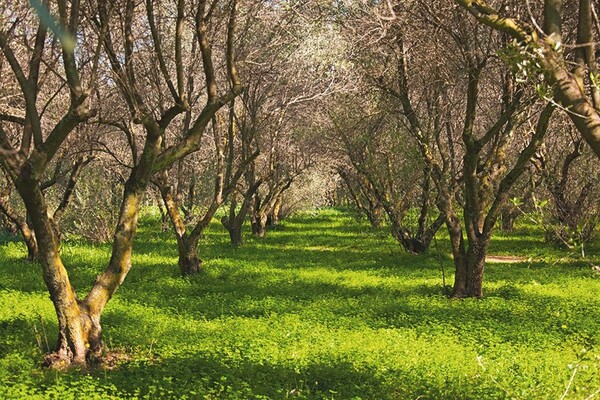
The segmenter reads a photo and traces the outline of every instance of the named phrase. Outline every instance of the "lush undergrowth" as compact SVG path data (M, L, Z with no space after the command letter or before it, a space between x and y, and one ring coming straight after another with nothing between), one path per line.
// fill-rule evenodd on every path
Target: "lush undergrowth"
M448 300L444 295L441 272L444 267L448 285L452 280L448 247L442 234L428 255L416 257L404 254L384 230L375 230L339 211L328 210L292 218L270 232L265 240L246 239L244 247L230 248L226 233L215 223L202 245L203 273L187 280L178 276L174 237L158 230L158 219L150 215L143 218L135 248L134 267L103 315L104 337L109 348L122 356L117 368L94 370L90 373L45 371L39 364L57 334L53 308L41 278L40 267L23 260L25 249L17 240L3 237L0 247L0 398L131 398L284 399L288 398L367 399L583 399L600 398L600 277L587 262L578 261L543 244L540 234L526 229L495 238L492 253L527 257L527 262L508 264L496 263L487 265L484 300ZM109 259L109 245L97 246L71 240L61 249L75 285L83 294ZM588 249L589 261L600 264L599 247Z

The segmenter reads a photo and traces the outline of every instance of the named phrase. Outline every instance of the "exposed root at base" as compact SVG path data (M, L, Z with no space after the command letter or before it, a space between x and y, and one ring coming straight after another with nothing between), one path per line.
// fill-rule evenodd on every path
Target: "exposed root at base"
M56 352L47 354L44 358L43 365L50 369L62 372L72 370L79 370L85 372L92 370L102 370L107 371L116 369L123 363L131 360L132 356L126 352L120 351L107 351L100 355L89 354L85 363L78 363L74 361L72 357Z

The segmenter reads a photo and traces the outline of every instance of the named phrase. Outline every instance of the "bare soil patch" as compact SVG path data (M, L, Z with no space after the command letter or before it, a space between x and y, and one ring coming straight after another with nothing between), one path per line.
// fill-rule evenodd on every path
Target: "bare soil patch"
M517 263L526 262L530 260L526 257L514 256L508 255L510 256L502 255L488 255L490 256L486 256L486 262L493 263Z

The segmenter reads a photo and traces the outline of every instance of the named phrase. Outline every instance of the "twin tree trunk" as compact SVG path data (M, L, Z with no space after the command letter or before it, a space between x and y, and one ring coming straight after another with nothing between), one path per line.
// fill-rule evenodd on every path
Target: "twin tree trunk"
M463 237L462 226L460 220L453 209L446 209L446 223L449 234L455 269L455 279L451 297L458 298L465 298L469 297L480 298L483 296L483 282L485 259L490 240L490 236L486 235L476 239L472 240L466 246ZM448 207L447 203L443 208Z
M20 180L16 186L24 201L27 210L31 215L31 221L38 238L37 243L40 249L39 260L43 269L43 276L56 312L58 321L58 336L56 350L45 358L46 364L58 367L67 367L73 363L85 367L90 355L98 355L102 349L100 321L100 312L102 307L91 307L87 301L80 301L71 285L65 268L59 254L59 241L54 228L47 214L47 206L45 202L38 182L26 178Z
M242 204L239 210L237 210L238 203L237 192L232 195L229 207L229 215L221 218L221 223L227 230L229 234L231 244L235 246L239 246L243 244L243 225L247 215L250 210L254 195L258 190L263 180L257 180L248 188L246 192L242 194L243 200Z
M243 239L242 230L244 222L248 209L248 202L245 200L241 208L236 215L237 201L235 198L232 198L230 205L229 214L228 216L224 216L221 218L221 222L228 232L230 237L230 243L235 246L239 246L243 244Z
M230 243L235 246L239 246L243 244L243 234L242 236L243 221L238 221L235 219L231 222L228 217L222 217L221 222L228 232L230 237Z
M267 222L268 216L266 212L260 212L258 213L253 213L251 220L252 234L260 238L264 238L266 235L267 226Z

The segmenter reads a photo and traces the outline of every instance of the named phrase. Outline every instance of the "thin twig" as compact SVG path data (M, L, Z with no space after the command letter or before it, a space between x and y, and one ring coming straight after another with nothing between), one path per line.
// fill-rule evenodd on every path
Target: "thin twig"
M563 394L560 399L560 400L564 400L567 395L570 388L572 384L576 374L578 370L578 367L575 367L572 374L564 393Z
M600 394L600 389L597 390L584 400L589 400L593 399L596 395Z

